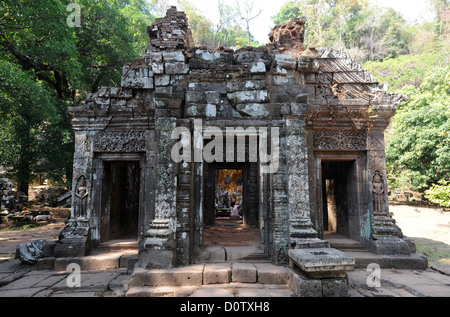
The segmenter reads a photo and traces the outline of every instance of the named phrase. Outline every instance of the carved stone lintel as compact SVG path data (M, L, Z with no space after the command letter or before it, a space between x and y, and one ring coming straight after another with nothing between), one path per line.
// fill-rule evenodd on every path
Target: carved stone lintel
M120 152L124 153L128 153L145 152L146 148L145 135L144 131L110 131L106 132L101 132L96 135L94 141L94 152L109 153L116 153Z
M367 138L366 131L344 130L326 130L322 131L314 131L314 150L347 150L362 151L366 150L367 146Z

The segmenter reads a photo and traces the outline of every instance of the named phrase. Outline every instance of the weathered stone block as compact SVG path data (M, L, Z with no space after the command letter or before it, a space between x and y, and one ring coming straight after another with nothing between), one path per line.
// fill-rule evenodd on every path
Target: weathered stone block
M155 97L158 98L167 98L171 96L173 92L173 87L171 86L157 86L159 87L155 87Z
M384 255L409 255L411 250L409 244L404 240L398 237L394 236L377 236L377 240L372 240L370 244L370 250L372 253Z
M262 62L256 62L250 65L250 72L253 73L265 73L266 71L266 65Z
M206 101L208 104L212 104L216 105L220 104L220 95L218 92L214 91L207 91L206 93L205 91Z
M289 83L289 81L288 77L285 76L275 75L273 77L274 84L277 85L284 85Z
M270 113L266 106L267 105L262 104L255 103L251 104L238 104L236 108L242 114L246 116L257 117L266 117L270 115Z
M330 248L319 248L315 249L299 249L289 250L289 254L290 260L309 276L316 278L345 277L347 271L350 271L354 269L355 259L338 250Z
M228 94L227 93L227 85L224 83L211 83L205 82L207 83L199 82L190 82L188 85L189 90L194 91L204 91L202 92L209 91L215 91L222 95Z
M293 56L285 54L276 54L275 57L275 61L276 61L278 66L282 67L282 68L295 70L297 67L297 58Z
M322 297L322 284L321 280L314 279L310 279L293 271L291 271L289 278L288 285L298 297Z
M152 72L155 74L164 74L164 64L155 62L152 62Z
M205 103L207 102L207 98L205 94L205 93L198 91L188 91L186 94L186 102L189 103Z
M322 282L322 291L323 297L347 297L349 288L348 286L348 282L346 278L339 278L335 279L323 279Z
M152 51L151 53L150 51L150 57L152 62L157 63L162 63L163 61L163 59L162 52L156 52Z
M287 268L282 266L276 266L272 264L268 264L262 263L263 264L255 263L255 267L256 267L258 275L258 284L287 284L289 277L289 273Z
M153 87L153 72L149 71L148 67L131 68L127 65L124 69L124 74L122 78L121 86L124 88L131 88L152 89Z
M33 265L37 263L39 259L41 259L44 255L44 249L46 242L42 240L24 243L17 245L16 250L15 258L20 260L23 263L29 265Z
M201 117L205 115L205 111L206 105L202 104L189 104L186 108L186 116L189 117Z
M170 84L170 76L168 75L155 75L154 79L155 81L155 86L166 86Z
M216 117L217 115L217 106L213 104L207 104L205 108L205 116L208 117Z
M227 91L230 92L243 91L260 90L264 90L266 87L266 82L263 80L247 80L249 81L237 82L231 82L227 83Z
M251 103L255 103L266 102L269 100L269 96L268 91L264 90L257 90L253 91L241 91L230 94L228 94L229 99L233 99L236 104Z
M165 51L161 54L163 55L164 62L185 62L185 57L182 51Z
M180 109L182 104L182 99L172 98L158 98L154 100L157 107L158 108L176 109Z
M124 107L127 103L128 102L124 99L111 99L111 106L114 107Z
M230 283L231 279L231 269L230 264L226 263L222 264L206 264L204 268L203 277L203 285L220 284L226 284Z
M199 49L195 51L195 57L202 60L207 65L221 63L228 64L232 64L233 58L232 54L228 53L220 52L209 50L203 50Z
M172 62L170 63L165 63L165 73L168 74L185 74L189 73L189 66L186 64L182 62Z
M232 268L232 282L247 283L256 283L257 281L257 272L256 268L253 264L249 263L233 263Z
M203 284L203 272L204 264L200 265L188 266L187 267L172 269L154 269L152 270L136 269L129 284L130 287L135 286L199 286Z

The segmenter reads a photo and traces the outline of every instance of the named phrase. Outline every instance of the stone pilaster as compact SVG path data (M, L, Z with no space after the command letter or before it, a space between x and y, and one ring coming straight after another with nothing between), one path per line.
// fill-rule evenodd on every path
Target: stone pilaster
M155 186L155 218L151 223L150 228L147 232L144 244L144 250L140 265L141 267L152 268L171 268L176 265L176 242L177 220L177 164L172 160L171 151L175 141L171 138L172 132L176 127L176 118L161 118L157 120L155 128L156 142Z
M191 245L190 215L192 195L191 181L192 171L192 162L182 162L178 164L177 200L177 228L176 237L177 259L177 265L188 265L190 257ZM188 129L190 129L190 124L189 120L180 120L179 125Z
M303 120L287 119L286 126L287 131L286 135L287 145L286 161L287 171L288 200L289 216L289 230L290 246L295 248L324 247L328 246L326 242L318 239L318 234L313 228L310 216L309 184L308 179L308 162L305 124Z
M403 238L402 230L397 226L395 221L391 216L389 212L387 179L384 137L384 131L380 129L373 129L368 131L368 169L370 196L371 197L370 204L372 212L371 215L371 238L369 247L372 252L378 254L402 254L407 255L411 253L408 243Z
M288 236L289 229L288 220L288 196L286 182L287 173L286 164L286 151L284 150L286 147L286 138L284 134L284 129L280 131L280 140L279 167L277 171L272 174L272 188L273 232L273 246L272 253L274 262L281 265L288 263L289 241Z

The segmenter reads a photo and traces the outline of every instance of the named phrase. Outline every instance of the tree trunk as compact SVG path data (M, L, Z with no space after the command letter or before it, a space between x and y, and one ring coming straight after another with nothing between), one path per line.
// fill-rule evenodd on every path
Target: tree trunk
M246 24L247 26L247 32L248 46L251 46L250 33L249 21L248 20Z

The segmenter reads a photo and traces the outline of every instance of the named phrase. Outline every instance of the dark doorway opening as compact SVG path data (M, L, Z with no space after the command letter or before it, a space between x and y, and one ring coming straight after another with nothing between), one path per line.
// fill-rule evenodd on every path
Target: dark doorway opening
M137 161L111 161L105 163L104 169L105 173L104 185L103 187L105 192L103 206L101 215L100 242L121 239L129 239L138 240L138 234L139 211L140 189L140 163Z
M322 161L322 185L323 227L324 235L330 234L343 236L352 239L359 240L359 236L360 226L359 221L356 195L357 191L356 161Z

